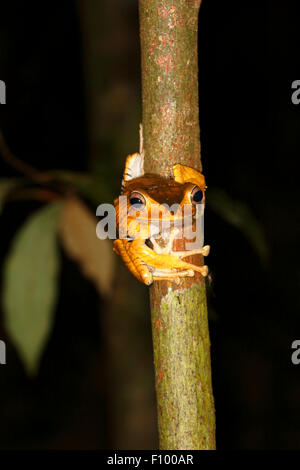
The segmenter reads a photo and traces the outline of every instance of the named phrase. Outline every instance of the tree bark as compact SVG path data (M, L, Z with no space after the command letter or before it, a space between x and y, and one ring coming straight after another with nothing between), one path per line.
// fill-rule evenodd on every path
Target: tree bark
M200 151L200 138L198 96L198 55L197 48L198 16L201 0L139 0L140 30L142 69L142 92L145 171L173 178L172 167L176 162L202 170ZM179 285L166 281L156 281L150 289L151 314L159 432L160 448L169 450L178 449L215 449L215 416L211 377L210 351L205 282L199 273L192 278L183 278ZM196 264L204 262L201 256L194 256L186 259Z

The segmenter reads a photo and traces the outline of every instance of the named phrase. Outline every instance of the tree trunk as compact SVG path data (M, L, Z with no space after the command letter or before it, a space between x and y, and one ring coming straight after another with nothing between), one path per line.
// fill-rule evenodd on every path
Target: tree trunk
M145 170L168 177L173 177L172 166L178 162L201 170L199 117L198 104L198 66L197 37L200 0L139 0L142 71L142 91ZM215 417L211 378L210 351L205 282L199 273L192 278L183 278L178 285L167 281L154 282L150 290L154 358L160 449L215 449ZM202 257L197 255L186 259L196 264L203 263Z

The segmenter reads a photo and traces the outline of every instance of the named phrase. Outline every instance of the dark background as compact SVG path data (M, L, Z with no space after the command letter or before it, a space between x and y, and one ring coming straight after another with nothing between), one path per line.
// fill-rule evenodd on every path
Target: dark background
M245 202L255 216L265 235L269 251L269 258L263 263L243 234L225 222L208 208L206 214L206 241L212 248L208 261L213 282L209 288L213 378L217 423L217 444L220 449L300 449L300 367L291 363L291 343L299 337L299 271L296 257L299 234L297 162L300 148L299 118L300 108L291 103L291 84L299 68L299 16L293 2L227 2L203 0L200 16L199 41L199 83L202 160L208 186L221 188L234 199ZM0 338L7 342L7 365L0 368L0 448L86 449L131 448L153 448L157 447L150 325L146 288L135 281L120 263L116 272L115 297L112 301L98 298L93 286L82 275L75 264L62 253L63 261L60 277L60 293L53 332L43 357L39 375L32 380L26 376L19 357L0 322ZM102 1L97 32L99 44L97 68L98 135L94 146L89 129L89 85L83 12L76 2L65 0L60 2L2 1L0 11L0 78L7 84L7 104L0 109L0 125L12 152L41 171L51 169L88 170L105 177L116 197L126 155L138 149L138 123L141 118L140 99L140 73L137 1ZM1 264L9 248L11 239L26 217L39 206L34 202L8 203L1 217ZM1 176L15 176L16 172L0 160ZM85 13L96 6L94 1L86 1ZM136 326L132 333L131 320Z

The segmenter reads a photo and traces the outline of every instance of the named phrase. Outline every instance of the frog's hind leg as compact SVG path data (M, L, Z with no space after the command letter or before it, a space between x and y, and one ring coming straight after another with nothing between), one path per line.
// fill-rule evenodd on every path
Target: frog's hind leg
M189 263L183 260L179 257L172 255L159 255L165 260L165 264L167 261L170 267L171 265L173 269L177 269L181 271L183 270L187 270L191 269L191 270L199 272L203 277L207 276L208 272L208 268L206 265L202 266L195 265L191 263Z
M152 273L153 275L153 279L157 278L156 277L160 279L165 278L172 279L170 278L177 277L182 277L186 276L190 277L194 276L194 271L191 269L186 270L182 271L174 271L162 269L154 269Z
M144 261L138 258L138 257L133 260L135 268L138 271L140 279L144 284L148 285L148 286L152 284L153 280L153 275L149 268Z
M147 285L152 284L153 280L152 274L146 264L136 256L134 256L130 249L130 242L125 239L119 239L114 241L114 251L121 256L125 264L132 274L140 281Z
M173 274L178 272L183 271L191 270L199 272L205 277L208 273L208 266L198 266L187 262L183 260L178 256L170 254L163 254L159 255L155 253L149 247L143 247L144 259L147 263L147 265L152 266L152 272L155 272L155 270L164 270L165 273L167 269L169 272L171 267L171 277L173 277ZM190 252L186 256L190 256L191 252Z
M208 267L207 265L197 266L189 263L190 268L198 272L204 277L206 277L208 274Z
M153 271L153 280L156 281L166 280L177 283L178 284L181 277L193 277L195 272L191 269L183 271L173 272L175 271L159 270L157 269Z

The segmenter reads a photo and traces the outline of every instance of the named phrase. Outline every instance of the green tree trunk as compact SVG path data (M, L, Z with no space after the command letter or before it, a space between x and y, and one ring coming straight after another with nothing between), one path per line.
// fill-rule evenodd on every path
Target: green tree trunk
M142 67L142 90L145 170L168 177L172 176L172 166L178 162L201 170L199 115L198 104L198 59L197 44L198 16L201 0L139 0L140 28ZM160 448L169 450L178 449L215 449L215 417L211 378L210 351L205 282L199 273L192 278L183 278L179 285L166 281L155 282L150 291L151 312ZM201 256L190 257L191 262L204 264Z

